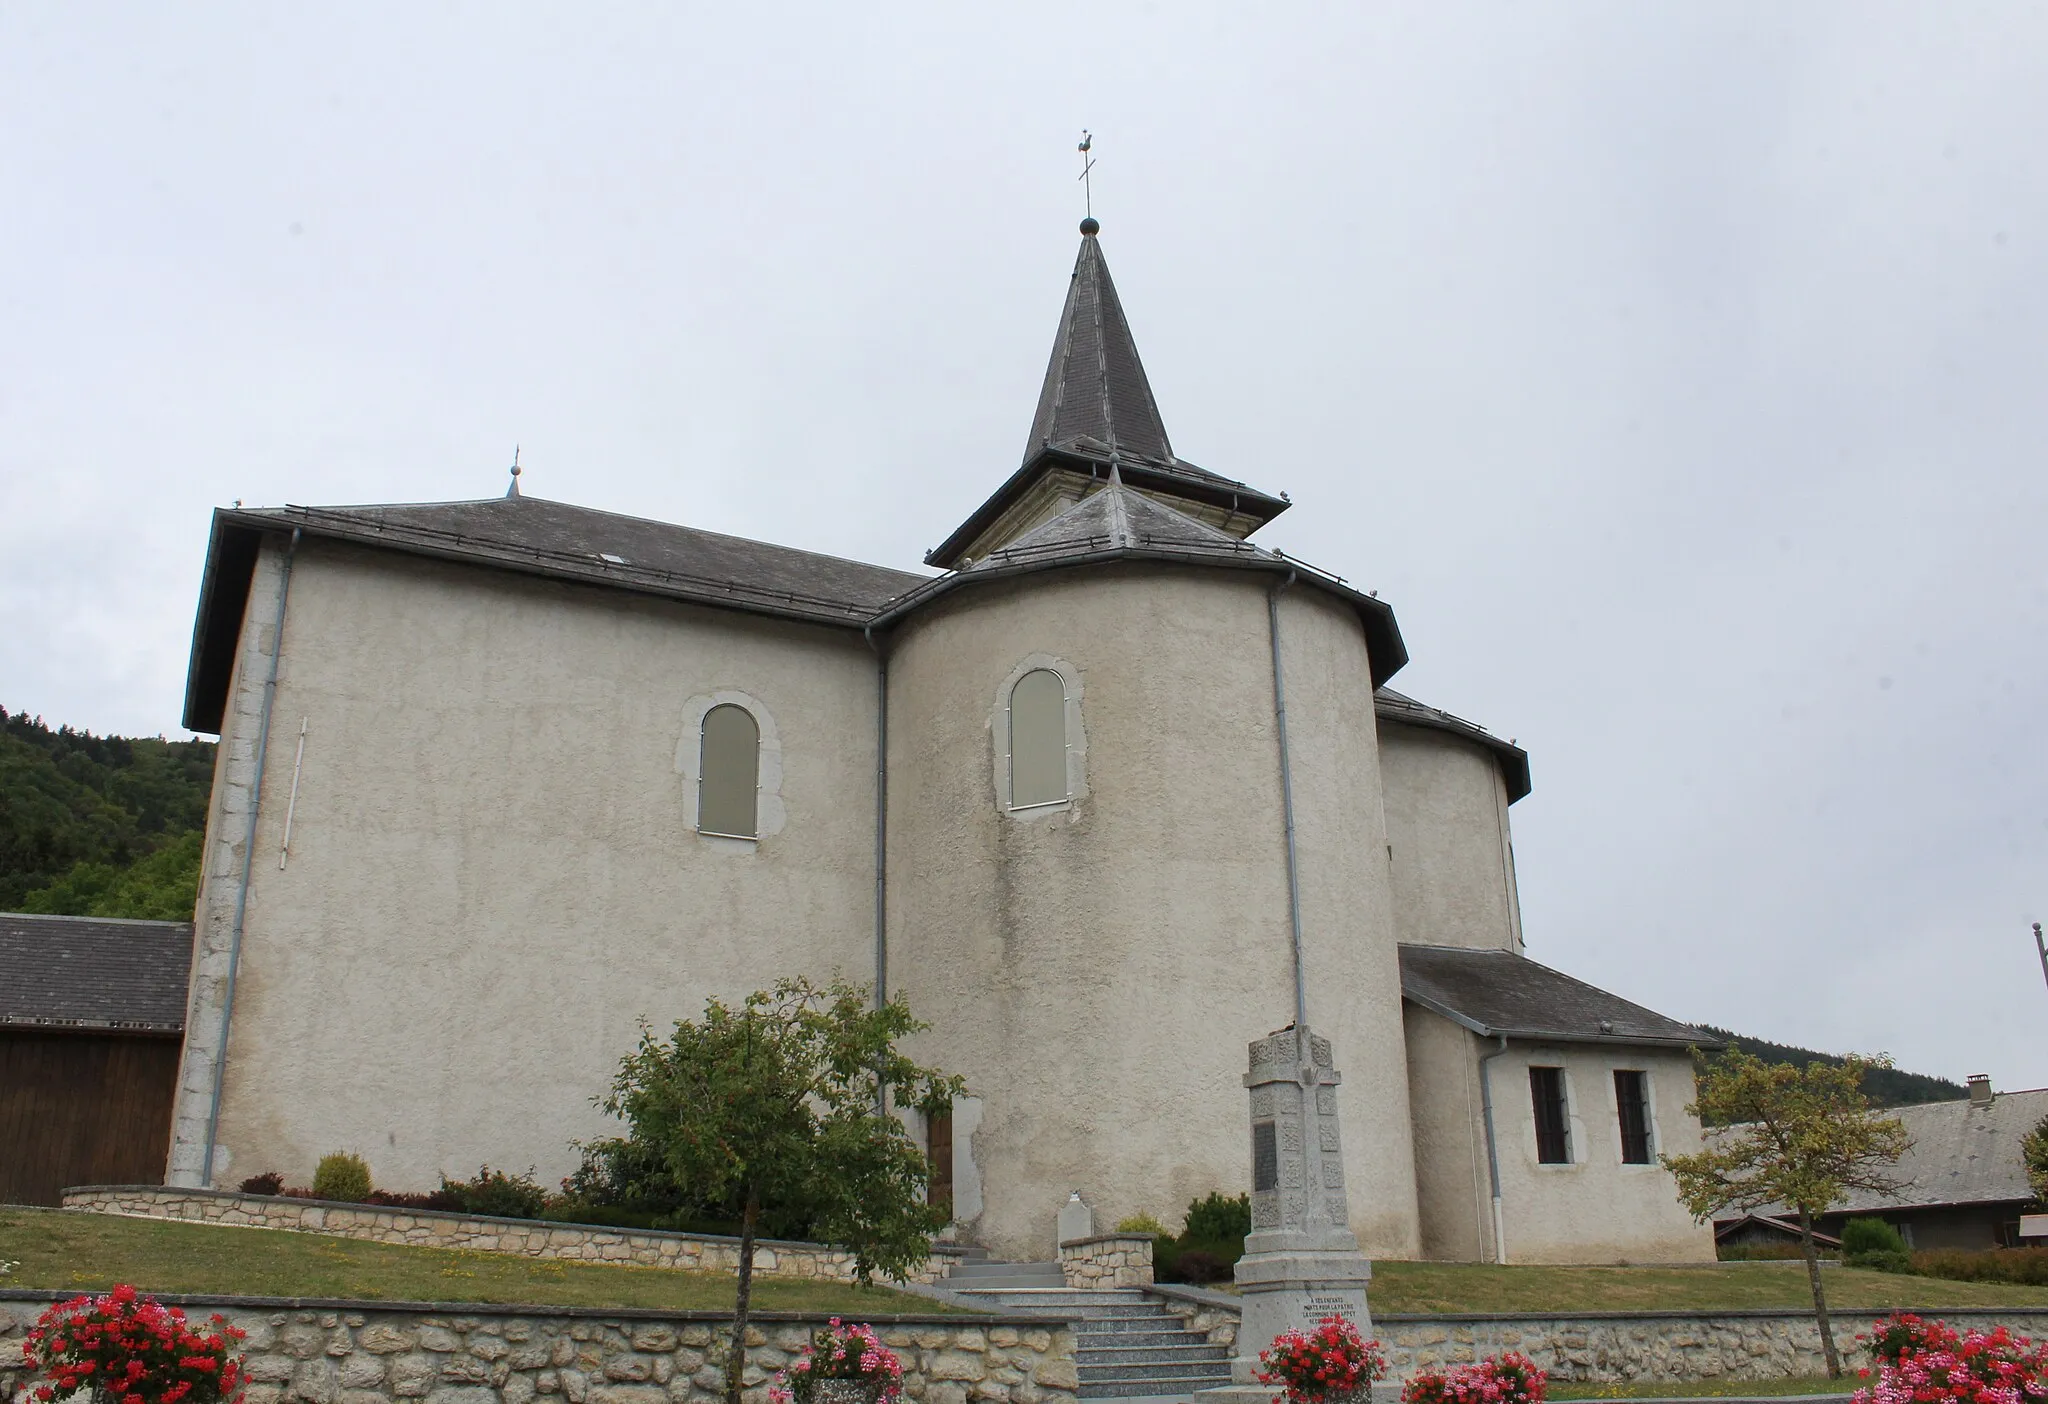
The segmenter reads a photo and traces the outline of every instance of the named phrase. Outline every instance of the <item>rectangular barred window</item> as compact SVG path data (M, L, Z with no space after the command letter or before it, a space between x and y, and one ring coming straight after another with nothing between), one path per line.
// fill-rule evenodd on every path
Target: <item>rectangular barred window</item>
M1643 1071L1615 1070L1614 1078L1624 1164L1649 1164L1654 1161L1648 1095L1647 1076Z
M1538 1147L1539 1162L1546 1164L1571 1164L1568 1115L1564 1071L1561 1067L1532 1067L1529 1071Z

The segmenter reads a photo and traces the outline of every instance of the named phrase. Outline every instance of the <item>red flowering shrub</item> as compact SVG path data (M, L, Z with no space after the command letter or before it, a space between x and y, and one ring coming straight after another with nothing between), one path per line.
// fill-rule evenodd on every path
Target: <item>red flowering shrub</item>
M844 1325L835 1316L788 1367L778 1373L770 1390L771 1404L807 1404L816 1397L816 1383L821 1380L862 1380L875 1391L876 1404L897 1404L901 1394L902 1365L896 1354L883 1344L871 1325Z
M1376 1340L1366 1340L1350 1320L1334 1315L1322 1319L1312 1332L1286 1331L1260 1354L1259 1382L1282 1386L1287 1404L1323 1404L1363 1392L1386 1372L1387 1362Z
M1446 1370L1421 1370L1402 1389L1402 1404L1543 1404L1548 1376L1527 1357L1517 1352L1508 1352L1471 1364L1456 1366Z
M1927 1321L1910 1313L1881 1319L1869 1334L1861 1336L1878 1367L1876 1381L1855 1393L1855 1404L2036 1404L2048 1404L2048 1349L2001 1326L1990 1332L1959 1332L1942 1321Z
M106 1296L76 1298L49 1306L25 1338L22 1364L45 1379L31 1391L38 1404L89 1390L92 1404L236 1404L244 1380L231 1343L246 1334L215 1314L202 1330L191 1327L182 1311L138 1295L133 1287L121 1284Z

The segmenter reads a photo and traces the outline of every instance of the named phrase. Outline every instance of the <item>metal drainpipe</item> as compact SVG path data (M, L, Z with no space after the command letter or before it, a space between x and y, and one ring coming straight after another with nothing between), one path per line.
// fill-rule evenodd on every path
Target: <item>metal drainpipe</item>
M1276 724L1281 774L1295 995L1295 1028L1306 1030L1305 985L1300 894L1295 819L1291 780L1291 766L1284 689L1278 597L1296 581L1297 573L1292 569L1269 593L1269 629L1271 645Z
M215 1053L206 1140L202 1166L201 1188L211 1188L227 1050L252 871L269 734L282 650L282 635L294 557L303 532L294 527L282 564L279 599L273 625L272 650L260 717L242 867L236 898L218 1043Z
M887 1002L886 860L888 702L888 672L886 655L873 637L873 624L864 625L863 635L877 658L877 705L874 928L875 964L874 1000L878 1008Z
M1498 1047L1480 1057L1478 1063L1481 1083L1483 1115L1491 1193L1491 1208L1496 1263L1505 1265L1507 1261L1504 1233L1503 1207L1491 1089L1489 1063L1508 1051L1508 1040L1504 1034L1497 1034Z

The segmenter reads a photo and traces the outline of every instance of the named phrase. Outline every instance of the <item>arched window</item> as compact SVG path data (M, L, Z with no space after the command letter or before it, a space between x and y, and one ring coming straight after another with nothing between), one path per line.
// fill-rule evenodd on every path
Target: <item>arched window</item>
M1058 672L1040 667L1024 674L1012 687L1009 704L1010 804L1011 810L1065 802L1070 798L1067 755L1065 682Z
M745 707L722 703L705 713L702 725L699 779L698 831L726 837L756 838L758 834L760 731L756 720Z

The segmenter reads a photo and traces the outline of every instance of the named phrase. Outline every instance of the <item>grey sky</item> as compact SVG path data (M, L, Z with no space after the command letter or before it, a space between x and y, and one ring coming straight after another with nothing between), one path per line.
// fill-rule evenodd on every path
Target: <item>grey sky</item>
M1365 6L275 6L0 7L0 703L101 730L173 730L210 508L217 505L453 499L498 493L516 440L535 494L909 567L1017 464L1076 243L1078 129L1097 133L1102 237L1177 451L1298 503L1259 538L1379 590L1396 608L1414 659L1396 685L1528 745L1537 789L1513 813L1532 955L1676 1015L2016 1086L2048 1083L2048 1003L2025 924L2048 913L2048 490L2037 459L2048 436L2048 11L2015 5L1371 5Z

